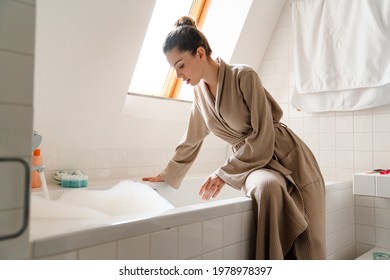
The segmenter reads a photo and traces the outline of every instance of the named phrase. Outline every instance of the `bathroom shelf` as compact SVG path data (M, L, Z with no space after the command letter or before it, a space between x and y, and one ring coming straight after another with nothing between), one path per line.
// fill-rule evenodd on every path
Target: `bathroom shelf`
M372 174L364 173L354 173L353 176L353 193L356 195L360 195L378 197L390 198L390 175L385 175L376 173Z

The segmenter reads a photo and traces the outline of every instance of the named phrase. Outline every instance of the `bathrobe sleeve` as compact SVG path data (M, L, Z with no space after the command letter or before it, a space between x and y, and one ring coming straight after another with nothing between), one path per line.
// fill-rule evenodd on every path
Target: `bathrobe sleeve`
M173 157L170 161L165 169L160 175L165 182L169 185L174 188L178 188L190 168L195 160L199 152L203 142L204 138L209 134L209 130L199 109L198 105L194 102L192 107L186 132L182 140L176 149Z
M239 98L245 102L250 115L250 125L252 130L248 133L246 138L236 145L237 149L233 155L226 161L225 165L219 168L215 173L228 184L234 188L241 189L249 173L257 169L265 167L271 161L274 151L274 145L275 139L273 115L271 103L275 103L271 96L271 102L267 97L268 94L263 87L257 73L252 70L243 72L231 83L238 83L237 92L231 92L231 94L241 95ZM276 114L282 114L279 106L275 106ZM233 84L230 86L234 88Z

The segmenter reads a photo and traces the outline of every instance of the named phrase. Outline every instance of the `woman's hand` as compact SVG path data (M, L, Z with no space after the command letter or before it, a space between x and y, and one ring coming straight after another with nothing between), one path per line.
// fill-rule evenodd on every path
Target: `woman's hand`
M143 181L156 182L161 182L165 181L160 177L162 176L159 175L152 177L143 177L142 179Z
M208 177L208 178L203 184L199 192L199 194L202 198L204 200L208 200L211 198L215 198L220 192L225 183L222 179L215 175Z

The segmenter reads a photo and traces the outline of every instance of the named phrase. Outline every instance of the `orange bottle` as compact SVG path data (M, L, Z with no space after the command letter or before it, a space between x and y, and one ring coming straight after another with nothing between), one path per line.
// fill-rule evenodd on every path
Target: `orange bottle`
M35 149L33 153L32 162L32 166L42 166L43 162L43 159L40 152L40 149ZM41 187L41 181L39 172L35 170L33 170L32 173L31 182L31 186L32 188L36 188Z

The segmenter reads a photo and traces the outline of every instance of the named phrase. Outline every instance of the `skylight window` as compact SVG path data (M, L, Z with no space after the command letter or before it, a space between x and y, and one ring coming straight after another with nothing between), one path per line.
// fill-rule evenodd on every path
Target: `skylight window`
M166 36L173 28L174 22L183 15L189 15L193 10L194 5L198 2L206 2L207 7L203 11L207 12L202 29L202 31L208 39L213 51L213 58L220 57L226 62L230 62L232 55L252 2L252 0L178 0L157 0L134 73L130 83L129 92L134 93L150 95L171 97L191 101L193 97L192 90L192 86L179 83L174 87L182 87L175 90L180 93L176 96L171 92L163 92L168 90L166 86L170 79L176 79L175 73L169 74L170 67L162 51L162 45Z

